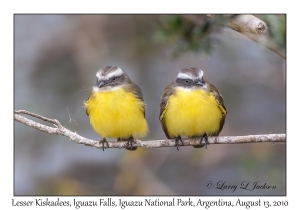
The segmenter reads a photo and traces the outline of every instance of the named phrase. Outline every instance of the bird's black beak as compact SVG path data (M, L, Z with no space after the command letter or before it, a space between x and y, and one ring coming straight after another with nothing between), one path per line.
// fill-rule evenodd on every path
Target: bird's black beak
M105 82L103 81L99 81L98 86L99 88L105 85Z

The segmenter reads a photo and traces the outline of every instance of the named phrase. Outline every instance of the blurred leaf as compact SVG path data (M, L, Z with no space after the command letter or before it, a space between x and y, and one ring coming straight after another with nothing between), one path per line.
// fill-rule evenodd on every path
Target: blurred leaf
M173 54L175 58L186 52L199 53L203 52L207 54L211 52L212 42L212 38L208 35L213 31L213 27L221 24L228 18L223 16L211 18L205 15L167 15L161 20L157 22L157 27L158 29L154 35L153 39L158 42L169 42L174 43Z
M285 49L286 47L286 16L284 15L271 15L267 14L269 15L261 15L261 19L265 21L267 23L268 29L270 35L270 39L274 42L277 47L281 49Z
M195 53L202 53L202 52L207 54L211 52L212 44L213 40L210 34L220 28L220 26L224 26L226 21L231 18L233 18L237 15L210 15L214 17L212 18L206 15L165 15L161 20L157 22L157 30L153 37L154 41L161 42L168 42L174 44L173 55L175 58L179 56L184 53L190 52ZM286 49L286 15L257 15L267 23L271 41L275 48Z

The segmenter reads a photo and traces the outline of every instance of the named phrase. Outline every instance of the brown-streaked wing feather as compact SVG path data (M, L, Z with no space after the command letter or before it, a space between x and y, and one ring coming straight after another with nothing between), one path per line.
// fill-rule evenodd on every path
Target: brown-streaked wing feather
M124 87L124 90L128 92L132 92L137 98L144 102L142 92L138 85L137 85L131 81L128 81L128 85L127 83ZM143 112L145 118L145 103L143 106Z
M219 128L219 130L213 135L218 136L222 129L225 122L225 120L227 112L226 108L224 104L224 101L222 96L218 90L215 86L207 82L206 82L209 87L209 88L213 94L215 98L218 103L219 106L222 113L222 117L220 121Z
M162 95L162 100L160 106L160 116L159 118L164 132L167 138L170 139L172 138L169 134L167 127L165 123L165 119L164 114L165 114L164 112L168 103L168 101L170 97L174 92L174 84L172 83L166 87Z
M218 90L215 86L207 82L206 82L211 90L211 91L216 99L218 103L221 107L220 106L223 115L226 115L227 113L226 107L225 107L223 98L219 91Z

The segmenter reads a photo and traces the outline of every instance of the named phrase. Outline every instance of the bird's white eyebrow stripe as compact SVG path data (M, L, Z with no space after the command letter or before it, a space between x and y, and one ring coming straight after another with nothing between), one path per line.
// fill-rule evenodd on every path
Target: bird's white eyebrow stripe
M190 75L185 73L181 73L181 71L177 76L177 78L182 79L195 79Z
M119 67L118 69L112 72L111 72L105 76L100 76L99 72L97 72L96 77L100 80L105 80L110 78L119 76L123 74L123 72Z
M123 72L119 67L118 69L110 73L106 76L106 78L110 78L115 76L115 77L119 76L123 74Z
M199 72L199 78L202 78L203 76L203 71L201 69Z
M101 77L100 76L99 72L97 72L96 75L97 78Z

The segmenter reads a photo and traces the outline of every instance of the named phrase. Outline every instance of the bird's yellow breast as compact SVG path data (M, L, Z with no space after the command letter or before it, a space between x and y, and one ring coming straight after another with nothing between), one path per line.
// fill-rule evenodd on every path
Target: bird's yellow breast
M136 97L133 93L124 91L121 87L118 89L113 91L99 92L93 92L90 97L88 101L85 102L85 105L90 117L90 122L95 131L100 135L105 138L115 138L119 137L122 138L126 138L133 134L134 138L146 136L148 129L147 123L144 116L144 102Z
M209 135L213 134L219 130L220 122L222 117L222 113L218 103L213 95L203 90L199 89L195 89L189 90L182 88L176 88L175 94L171 95L168 101L167 105L163 114L164 114L166 126L171 137L176 137L179 135L184 135L189 137L196 136L201 136L205 133Z

